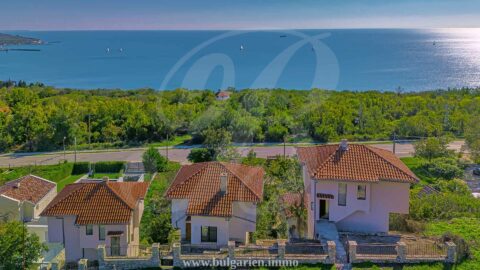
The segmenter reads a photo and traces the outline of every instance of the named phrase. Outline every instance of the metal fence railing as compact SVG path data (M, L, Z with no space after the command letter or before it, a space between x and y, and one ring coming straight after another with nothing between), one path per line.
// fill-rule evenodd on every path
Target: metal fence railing
M267 258L272 259L277 257L278 255L278 248L273 246L270 247L253 245L248 245L250 246L244 246L236 248L235 249L235 257L244 258Z
M397 254L396 244L382 244L371 243L367 244L357 244L356 253L357 255L364 256L386 256L390 255L392 256L396 256Z
M212 254L219 253L217 254L223 253L227 253L227 250L218 246L214 244L203 244L205 245L199 244L200 245L194 244L182 244L181 247L181 253L184 254L205 254L207 253Z
M106 250L105 248L107 258L108 257L147 257L151 256L152 252L151 250L151 246L137 245L130 245L128 246L106 246Z
M285 254L288 255L324 255L328 254L328 249L326 244L316 243L287 243L285 247Z
M419 258L417 257L423 258L434 257L432 258L445 257L447 256L447 247L445 243L437 242L432 242L430 243L407 243L406 248L406 254L407 258Z

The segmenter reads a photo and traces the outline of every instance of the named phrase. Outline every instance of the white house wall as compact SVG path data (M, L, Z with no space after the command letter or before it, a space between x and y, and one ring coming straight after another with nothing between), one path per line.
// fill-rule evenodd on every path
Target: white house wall
M186 212L188 205L188 200L184 199L173 199L171 202L171 207L172 213L171 218L173 227L176 228L180 229L181 233L181 238L185 240L186 234L185 222L186 216Z
M34 217L35 219L39 219L40 217L40 215L43 211L48 205L55 197L57 194L56 187L54 187L39 201L35 207L34 213Z
M220 217L195 216L191 216L191 244L206 244L201 241L201 226L210 226L217 227L217 245L226 246L228 243L230 233L229 228L229 223L228 218Z

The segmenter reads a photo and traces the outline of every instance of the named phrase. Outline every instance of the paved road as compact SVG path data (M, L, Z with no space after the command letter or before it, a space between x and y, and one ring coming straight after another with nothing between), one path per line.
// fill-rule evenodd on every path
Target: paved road
M74 161L74 154L69 152L64 156L63 152L55 152L53 153L6 154L0 156L0 167L16 166L57 164L65 158L70 161ZM91 152L85 151L77 152L77 161L86 161L95 162L109 160L114 161L141 161L141 156L145 149L141 148L131 149ZM271 156L284 155L284 147L280 145L264 147L259 146L251 147L238 147L237 149L242 156L246 156L251 148L257 153L257 157L265 158ZM190 149L182 149L176 148L169 150L169 159L183 163L188 163L187 159ZM412 143L397 143L395 152L398 157L407 157L412 155L414 149ZM391 151L394 144L379 143L370 145ZM455 141L450 144L450 148L459 151L465 142L461 141ZM295 146L285 146L285 155L290 156L295 155ZM160 153L166 156L166 151L161 148Z

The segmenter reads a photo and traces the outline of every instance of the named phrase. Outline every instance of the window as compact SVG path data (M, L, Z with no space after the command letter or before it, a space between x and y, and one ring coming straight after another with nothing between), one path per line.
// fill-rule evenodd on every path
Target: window
M86 225L86 235L93 235L93 225Z
M357 199L360 200L366 200L366 185L358 185L357 188Z
M105 240L105 225L99 225L99 240Z
M203 226L201 228L201 242L217 242L217 227Z
M341 206L346 206L347 188L347 184L345 183L339 183L338 186L338 205Z

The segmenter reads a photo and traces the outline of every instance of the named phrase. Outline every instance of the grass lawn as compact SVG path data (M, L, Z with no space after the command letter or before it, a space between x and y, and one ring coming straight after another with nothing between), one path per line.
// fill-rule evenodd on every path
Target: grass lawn
M57 183L57 192L61 191L66 185L73 183L85 174L80 174L78 175L71 175L65 178L58 182Z
M184 143L191 140L193 136L189 135L183 135L181 136L176 136L168 141L168 146L176 146ZM148 147L152 146L157 147L165 147L167 146L167 142L165 139L164 141L158 142L150 143L147 145Z
M422 164L425 160L421 158L411 157L404 157L406 158L401 158L402 162L404 162L408 168L417 175L420 179L420 184L427 184L434 183L436 179L432 177L429 172L422 168Z
M90 178L101 179L106 176L110 179L118 179L120 175L120 173L96 173Z

